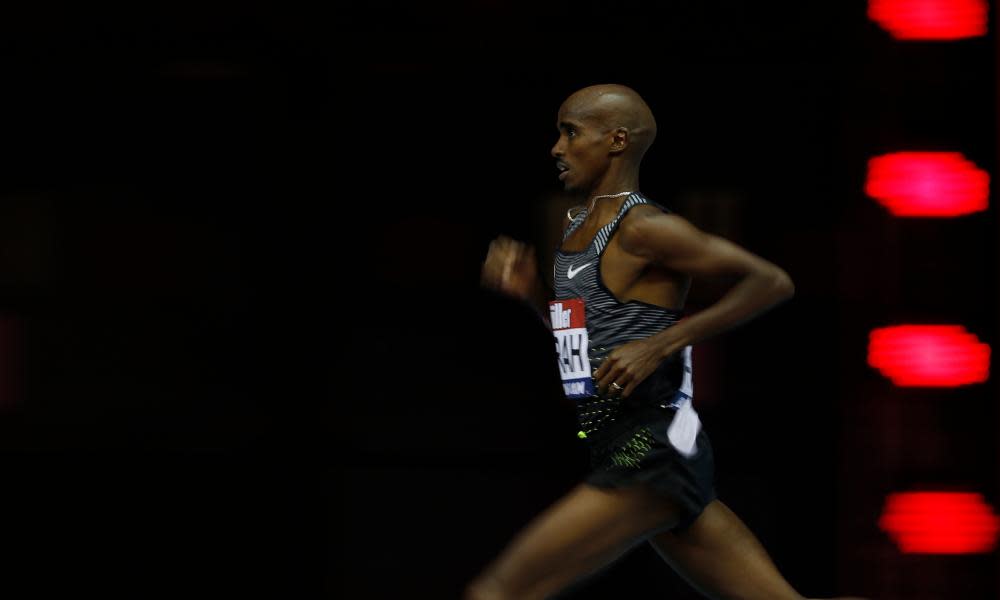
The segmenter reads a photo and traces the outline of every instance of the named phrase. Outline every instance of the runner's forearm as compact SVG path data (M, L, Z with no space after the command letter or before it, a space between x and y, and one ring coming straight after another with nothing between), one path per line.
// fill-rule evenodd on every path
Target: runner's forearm
M686 346L698 343L750 320L794 295L794 285L786 273L780 269L750 273L730 289L718 302L695 314L682 320L652 337L659 342L659 352L664 358L677 352Z

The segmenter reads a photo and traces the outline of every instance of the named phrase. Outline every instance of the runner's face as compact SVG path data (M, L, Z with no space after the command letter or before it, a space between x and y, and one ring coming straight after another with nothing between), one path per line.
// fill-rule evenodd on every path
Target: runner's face
M606 171L610 161L607 136L593 122L575 117L564 110L560 110L558 122L559 137L550 154L555 158L560 180L566 190L589 190L599 177Z

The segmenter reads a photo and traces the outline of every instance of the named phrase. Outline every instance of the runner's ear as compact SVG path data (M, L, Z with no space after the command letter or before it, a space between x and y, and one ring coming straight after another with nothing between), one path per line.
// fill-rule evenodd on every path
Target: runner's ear
M624 151L629 146L629 132L627 128L623 127L619 127L614 130L612 137L611 152L613 154L618 154Z

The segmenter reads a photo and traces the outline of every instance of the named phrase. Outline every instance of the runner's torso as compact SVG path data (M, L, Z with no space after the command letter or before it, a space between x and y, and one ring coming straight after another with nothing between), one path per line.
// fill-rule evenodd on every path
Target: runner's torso
M648 205L669 213L669 210L635 193L627 197L614 218L590 237L580 229L587 217L586 208L570 223L563 236L563 244L556 250L553 276L555 300L582 298L586 305L587 327L592 345L616 346L627 341L647 337L671 325L682 316L680 308L671 309L635 298L622 302L617 294L644 290L647 297L654 295L676 301L676 306L682 307L688 279L683 276L671 277L645 270L640 277L635 274L642 268L637 257L627 257L615 244L614 234L630 210L637 206ZM639 279L659 279L656 283L645 285ZM582 250L568 251L566 248L581 247Z
M590 361L613 348L634 340L647 338L676 323L682 316L682 312L636 299L623 302L607 286L602 273L602 263L608 262L606 271L637 271L643 269L635 257L624 257L622 250L609 260L606 251L623 219L635 206L650 205L665 212L670 211L636 193L627 197L612 220L600 228L586 246L577 251L565 250L562 245L555 253L554 270L554 301L549 305L565 391L569 398L588 399L579 407L591 415L593 402L598 402L609 420L628 408L624 403L605 399L597 401L590 376L593 366ZM690 346L663 365L640 386L647 394L634 394L633 402L675 407L692 396ZM584 222L587 214L585 209L570 224L563 236L564 243ZM670 282L686 293L686 280ZM581 426L586 422L581 413ZM597 422L586 420L596 426Z

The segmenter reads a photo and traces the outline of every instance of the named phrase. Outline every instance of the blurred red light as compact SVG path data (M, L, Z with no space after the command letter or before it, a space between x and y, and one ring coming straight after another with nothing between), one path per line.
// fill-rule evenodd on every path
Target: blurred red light
M985 210L988 206L990 176L957 152L897 152L876 157L869 160L865 192L897 216L908 217L954 217Z
M1000 520L980 494L964 492L928 492L895 493L888 495L878 526L890 536L903 553L930 554L966 554L991 552L995 548L1000 527Z
M869 337L868 363L899 387L951 387L986 382L989 376L990 347L958 325L901 325L872 330Z
M868 9L869 18L891 34L894 38L902 40L954 40L985 35L987 33L989 8L987 0L869 0Z

